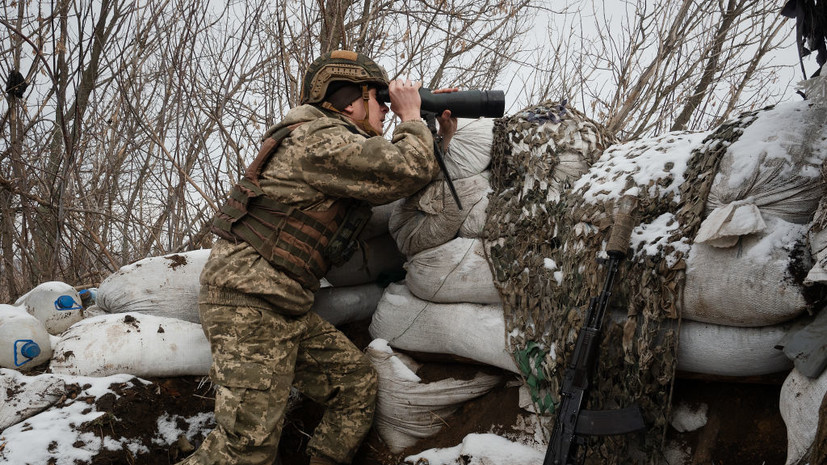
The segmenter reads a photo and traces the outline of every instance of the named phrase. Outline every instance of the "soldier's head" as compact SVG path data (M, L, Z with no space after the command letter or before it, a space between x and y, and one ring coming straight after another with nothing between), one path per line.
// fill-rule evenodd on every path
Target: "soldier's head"
M353 120L356 125L372 135L381 135L383 131L383 120L389 109L384 103L380 104L376 99L376 90L388 87L388 77L385 71L371 59L361 54L351 51L337 50L321 56L312 63L305 74L300 94L301 104L312 104L341 114Z

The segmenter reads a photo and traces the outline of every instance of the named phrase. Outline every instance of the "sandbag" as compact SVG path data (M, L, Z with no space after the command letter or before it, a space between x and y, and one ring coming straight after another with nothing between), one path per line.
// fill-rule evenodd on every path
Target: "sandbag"
M464 210L459 210L443 178L437 179L395 208L389 220L389 230L401 252L409 257L427 249L441 245L457 236L460 229L475 205L487 197L490 187L487 172L469 177L452 180Z
M694 241L729 248L742 236L763 231L769 227L765 223L768 214L792 223L804 225L810 222L824 192L821 170L822 163L827 157L827 152L819 147L827 136L827 107L801 102L781 104L760 114L728 148L720 163L707 203L707 214Z
M480 174L488 168L491 161L491 152L494 135L493 131L495 119L487 118L471 119L459 118L457 124L457 130L450 142L449 146L444 156L446 170L452 179L460 179Z
M194 323L200 323L197 304L197 300L200 289L199 278L210 253L209 249L194 251L147 258L125 266L105 279L98 288L96 305L109 313L139 312L145 314L178 319Z
M50 367L53 373L73 375L102 377L122 373L143 377L165 377L208 374L211 362L210 347L201 325L178 319L131 312L131 313L103 315L86 319L74 325L60 336L55 345Z
M504 320L501 306L466 303L441 304L425 301L413 296L404 284L391 284L385 291L374 314L369 330L373 338L386 340L393 347L405 350L456 355L518 373L518 368L505 348Z
M52 347L50 336L42 322L28 313L22 307L3 304L0 304L0 367L23 371L28 371L49 361L52 354Z
M360 247L347 262L339 266L332 267L325 276L326 280L335 287L353 286L381 282L391 281L400 279L404 271L403 267L405 258L399 251L393 238L388 234L383 234L360 243Z
M375 425L379 434L392 453L399 453L404 449L413 445L420 439L432 436L440 431L444 425L442 419L449 416L460 407L462 403L485 394L499 382L500 377L478 373L472 380L456 380L452 378L423 384L415 372L420 367L410 358L393 352L385 340L373 340L365 352L378 373L378 390L375 421Z
M814 441L819 423L819 411L827 393L827 372L823 373L816 379L806 377L794 368L786 379L782 386L779 402L779 409L787 428L787 440L788 444L786 465L797 465L804 456L809 453Z
M688 255L682 317L691 320L730 326L759 327L778 324L791 320L805 311L808 307L804 297L804 287L796 282L791 272L794 266L810 269L806 242L807 227L767 215L765 219L767 226L765 230L742 237L736 246L725 248L716 247L702 243L693 244Z
M790 328L788 324L751 328L717 325L684 320L681 324L679 338L677 358L677 370L694 373L735 377L745 377L767 375L782 372L792 368L792 363L776 345Z
M369 319L373 314L384 291L384 287L374 283L370 283L361 285L344 287L325 287L316 292L313 306L311 310L335 326Z
M407 272L405 280L408 288L412 294L421 299L433 302L451 303L460 302L487 304L496 304L501 303L499 292L495 286L492 274L485 255L483 242L479 239L456 238L442 245L420 252L409 259L405 266Z
M480 199L481 200L471 207L466 218L462 223L458 232L458 237L471 238L479 238L483 237L483 232L487 218L489 201L487 194L486 196Z
M20 422L44 410L59 401L65 393L65 382L60 377L49 374L43 374L35 376L25 376L14 370L0 368L0 431Z
M14 305L19 306L42 322L49 334L56 335L64 331L84 317L82 300L77 290L68 284L57 281L48 281L40 284L19 298Z

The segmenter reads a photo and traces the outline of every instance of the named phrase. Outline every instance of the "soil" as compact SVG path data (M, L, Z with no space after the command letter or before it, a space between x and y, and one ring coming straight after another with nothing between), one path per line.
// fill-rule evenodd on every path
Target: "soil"
M777 465L784 464L786 453L786 429L778 409L778 400L783 376L744 381L696 379L684 376L677 379L675 386L673 404L708 405L708 419L705 426L690 433L679 433L671 428L667 439L678 443L691 452L694 463L724 465L734 464ZM204 438L198 436L191 442L180 440L171 446L159 446L152 441L157 432L157 419L165 414L189 417L201 412L211 412L214 405L210 384L202 377L153 378L148 386L136 381L114 387L121 397L109 396L97 400L97 409L108 412L96 421L83 425L82 429L95 432L99 436L139 440L150 452L134 456L127 451L103 452L94 458L91 464L173 464L191 452ZM391 453L374 430L370 432L354 460L355 465L395 465L403 463L405 457L431 448L454 447L469 433L492 433L506 435L513 430L521 411L518 406L518 388L504 382L485 395L466 403L453 415L445 419L446 425L436 436L422 440L414 446L398 454ZM323 408L305 399L287 414L280 449L281 464L304 465L309 462L303 451L308 437L322 416ZM425 380L470 376L480 369L496 371L512 380L513 375L488 367L474 366L448 361L427 361L418 373ZM365 347L370 339L362 325L342 328L360 347ZM182 429L186 429L186 423L180 420Z

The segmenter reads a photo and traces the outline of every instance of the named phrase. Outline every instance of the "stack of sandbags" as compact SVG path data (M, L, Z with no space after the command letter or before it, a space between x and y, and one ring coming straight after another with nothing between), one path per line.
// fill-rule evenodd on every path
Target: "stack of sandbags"
M370 325L371 336L387 341L391 347L409 351L448 354L518 373L518 368L506 347L502 302L488 262L482 236L487 217L488 197L491 191L489 180L495 121L488 119L460 120L457 131L445 156L446 167L456 189L462 208L453 199L445 179L441 177L397 207L390 217L389 228L400 249L407 257L405 282L388 286ZM555 153L557 164L546 168L555 172L555 181L548 194L556 200L568 184L584 173L598 153L597 128L579 114L573 111L561 121L551 113L526 115L527 137L514 141L514 152L523 151L522 156L530 157L540 153ZM394 447L398 441L387 427L379 434ZM378 422L392 414L379 406L377 413Z
M487 216L488 197L491 192L489 181L495 121L490 119L460 120L457 131L445 156L445 163L464 209L459 209L449 192L445 178L440 178L396 208L390 218L389 228L401 251L407 255L405 285L389 287L378 307L371 325L371 335L388 340L391 346L413 351L450 353L516 372L517 368L506 347L502 303L491 270L482 238ZM548 202L556 202L566 188L588 170L591 163L602 151L602 135L596 125L581 114L560 104L552 108L536 107L524 112L521 126L524 131L508 141L514 157L540 158L553 153L554 163L538 169L553 173L553 182L548 187Z
M685 288L678 306L681 314L678 368L685 371L728 376L749 376L773 373L791 368L790 362L775 346L796 318L812 308L802 278L812 265L807 244L813 213L824 190L820 167L827 153L821 146L826 111L802 102L756 112L745 118L732 140L718 142L724 149L697 236L668 240L676 227L675 211L635 227L631 244L637 256L649 255L668 261L675 250L681 250L686 261ZM396 209L390 219L391 232L404 253L408 254L406 288L390 287L379 305L371 326L371 335L388 340L391 346L413 351L448 350L445 343L436 343L435 339L449 340L454 353L488 363L504 355L505 343L499 338L476 342L458 333L476 334L478 330L456 325L455 316L466 304L479 304L475 312L497 311L497 296L478 237L469 237L460 229L466 209L458 210L441 179ZM580 168L568 171L577 181L569 188L593 203L605 202L645 190L648 198L664 198L678 208L682 184L698 182L684 177L689 159L700 156L715 143L711 132L674 134L613 146L591 168L587 160L581 160ZM472 206L484 201L482 193L468 194L460 187L460 195ZM469 176L486 176L479 162ZM556 201L555 189L549 189L549 206ZM470 184L469 178L457 177L463 187ZM511 143L517 151L521 141L516 137ZM481 324L490 325L492 320L483 317ZM583 230L593 230L593 226L583 223ZM446 328L438 335L436 328Z
M804 278L813 266L808 237L817 207L825 189L821 172L827 149L823 144L826 136L827 108L800 103L782 105L756 114L755 119L727 149L711 188L704 219L695 237L687 259L683 317L693 322L688 329L698 332L695 339L712 349L722 364L684 360L683 366L686 370L736 376L761 375L790 369L790 361L775 347L795 319L812 308Z
M695 237L673 237L680 226L676 211L669 211L649 222L638 224L632 234L633 261L652 256L654 261L674 262L679 251L686 263L685 285L676 306L682 319L678 349L678 369L714 375L745 376L768 374L790 369L790 362L775 346L794 320L812 307L803 278L812 265L807 239L816 206L825 189L820 170L827 153L821 145L825 135L823 129L827 111L803 102L755 112L741 117L729 130L694 134L672 134L612 146L571 189L589 204L612 203L624 195L666 200L678 208L690 200L680 198L683 185L707 180L683 178L689 164L723 147L705 207L696 216L702 221ZM584 232L594 226L582 223Z

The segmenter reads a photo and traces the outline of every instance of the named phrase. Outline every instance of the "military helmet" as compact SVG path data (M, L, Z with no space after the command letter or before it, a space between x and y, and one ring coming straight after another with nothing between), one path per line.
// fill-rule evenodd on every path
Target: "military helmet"
M334 82L344 81L356 84L374 84L387 87L389 80L385 70L369 58L356 52L341 50L336 50L320 57L313 62L305 73L300 94L300 104L309 104L323 102L327 94L329 85Z

